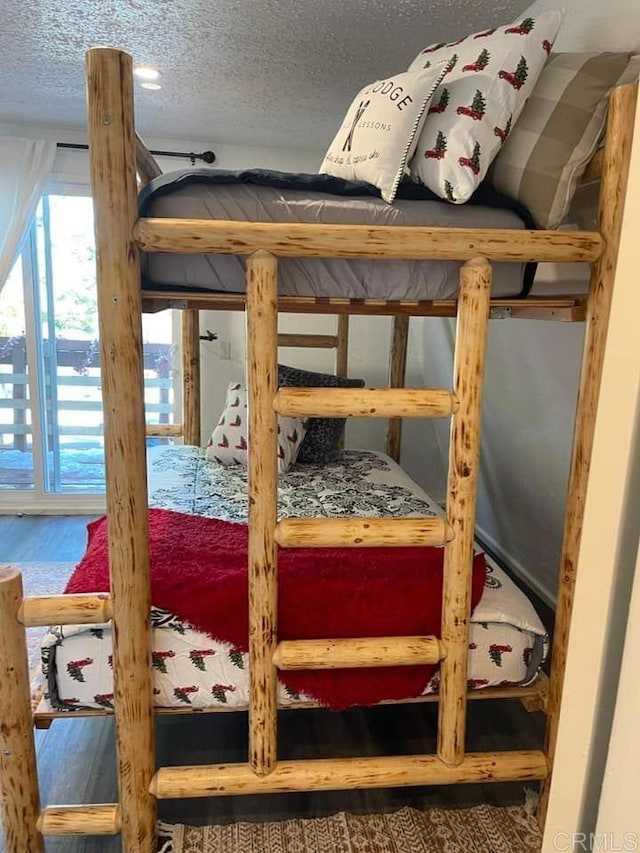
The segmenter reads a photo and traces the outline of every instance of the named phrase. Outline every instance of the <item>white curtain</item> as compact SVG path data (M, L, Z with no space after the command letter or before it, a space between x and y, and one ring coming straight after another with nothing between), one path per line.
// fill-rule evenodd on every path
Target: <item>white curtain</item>
M38 203L42 195L55 158L56 142L47 140L36 140L7 137L0 137L0 291L2 290L20 250L22 242L29 228Z

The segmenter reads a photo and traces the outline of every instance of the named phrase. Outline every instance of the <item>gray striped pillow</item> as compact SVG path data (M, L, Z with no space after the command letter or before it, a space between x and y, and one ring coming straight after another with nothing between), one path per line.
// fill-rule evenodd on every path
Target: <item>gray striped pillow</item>
M566 215L581 177L602 136L606 117L607 95L623 75L629 62L629 53L558 53L551 55L539 78L534 90L494 163L491 180L496 189L516 199L528 208L540 228L557 228Z

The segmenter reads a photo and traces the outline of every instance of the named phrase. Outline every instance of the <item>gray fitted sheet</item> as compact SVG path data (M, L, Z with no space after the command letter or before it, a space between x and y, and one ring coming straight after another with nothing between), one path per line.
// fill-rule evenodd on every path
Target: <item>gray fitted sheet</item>
M195 184L179 187L169 194L159 195L150 201L146 216L272 222L348 223L393 226L399 225L523 229L523 221L512 211L480 206L454 205L445 202L398 200L392 206L375 197L343 197L320 193L240 183L236 184ZM279 291L281 295L415 300L452 298L458 294L460 264L456 262L427 261L310 259L282 259L279 265ZM143 256L143 276L146 288L156 285L197 288L225 292L244 292L245 257L217 254L185 255L156 253ZM492 292L493 296L515 296L521 292L525 265L514 263L498 263L494 265Z

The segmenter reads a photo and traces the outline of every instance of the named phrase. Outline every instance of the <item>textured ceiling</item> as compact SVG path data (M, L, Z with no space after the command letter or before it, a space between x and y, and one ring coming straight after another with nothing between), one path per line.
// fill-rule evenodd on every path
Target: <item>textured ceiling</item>
M135 62L155 66L162 72L162 91L136 90L137 126L147 136L262 146L321 149L330 141L349 102L363 84L406 68L420 48L429 42L445 40L513 18L529 5L527 0L403 0L205 0L33 0L0 0L0 121L69 127L85 125L84 52L89 46L115 45L132 53Z

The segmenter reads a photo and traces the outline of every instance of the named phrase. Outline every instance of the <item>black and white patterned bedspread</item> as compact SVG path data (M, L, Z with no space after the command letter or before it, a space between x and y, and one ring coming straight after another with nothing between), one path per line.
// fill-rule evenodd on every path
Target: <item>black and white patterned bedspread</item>
M279 478L278 517L412 516L421 517L441 514L440 507L425 497L419 496L412 480L385 455L369 451L344 450L334 463L322 466L304 465L294 466ZM240 467L225 467L207 460L202 449L188 446L170 446L151 449L148 462L149 506L238 522L247 522L247 471Z

